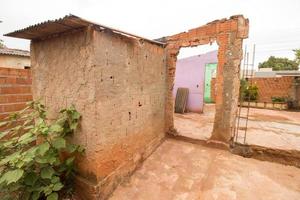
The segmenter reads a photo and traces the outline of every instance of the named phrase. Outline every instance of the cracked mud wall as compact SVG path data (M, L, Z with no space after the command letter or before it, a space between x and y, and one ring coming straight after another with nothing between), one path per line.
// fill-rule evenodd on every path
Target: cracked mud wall
M74 142L83 145L86 149L86 155L78 161L80 175L77 179L78 186L81 196L85 199L105 199L115 187L139 165L156 147L164 137L165 115L166 69L165 64L165 49L159 45L127 37L107 31L97 31L92 26L88 28L67 33L40 41L31 41L32 60L33 92L34 99L41 99L50 110L50 116L54 117L56 112L62 108L73 104L82 115L81 128L75 135Z

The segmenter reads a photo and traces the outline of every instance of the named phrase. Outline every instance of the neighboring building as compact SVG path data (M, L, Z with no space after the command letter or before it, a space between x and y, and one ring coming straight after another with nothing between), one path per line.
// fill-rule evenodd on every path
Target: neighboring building
M287 70L277 71L273 71L272 68L260 68L259 71L256 71L254 77L282 77L287 76L300 77L300 71L294 70Z
M205 54L193 56L177 60L176 66L175 81L173 91L173 95L175 98L178 87L182 87L189 88L189 93L187 105L187 110L194 112L202 112L203 110L204 101L208 103L212 102L211 95L211 78L216 76L217 61L217 57L218 51L213 51Z
M240 72L240 77L243 78L250 78L254 76L256 72L253 68L253 70L249 69L251 70L247 70L241 69Z
M6 48L0 48L0 67L9 68L23 69L31 67L30 66L30 52L25 50L14 49Z

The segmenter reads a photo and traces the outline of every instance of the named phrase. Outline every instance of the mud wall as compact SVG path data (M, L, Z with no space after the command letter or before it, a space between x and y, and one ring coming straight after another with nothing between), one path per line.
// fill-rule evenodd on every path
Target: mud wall
M50 110L50 114L54 117L60 108L73 104L82 115L81 130L75 135L74 142L81 144L86 148L86 154L82 159L78 160L80 175L77 179L77 190L83 199L105 199L117 185L133 171L158 145L164 137L165 113L166 70L165 63L165 49L161 46L132 38L106 31L98 31L91 27L82 30L57 36L40 41L32 41L31 45L33 80L33 92L34 100L42 97L43 101Z

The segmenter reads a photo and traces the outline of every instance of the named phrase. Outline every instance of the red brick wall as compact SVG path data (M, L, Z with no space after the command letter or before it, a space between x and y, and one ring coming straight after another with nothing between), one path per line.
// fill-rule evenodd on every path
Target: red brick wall
M216 82L216 78L212 78L211 81L211 98L213 102L215 102L216 94L216 88L215 84Z
M266 102L271 103L272 101L271 97L287 97L291 96L292 92L292 87L294 79L294 77L282 77L270 78L264 77L266 78L254 78L252 79L254 86L255 84L258 88L258 102ZM215 89L215 78L213 78L211 82L211 96L214 101L216 94L217 96ZM251 81L251 79L248 80Z
M0 121L7 117L11 113L23 109L28 101L32 100L31 87L32 80L31 77L31 73L29 69L18 69L4 68L0 68Z
M252 80L254 85L255 84L258 88L258 102L272 102L272 97L289 97L292 91L292 87L294 79L294 77L278 77L276 78L253 78Z
M216 20L200 27L196 28L171 36L166 37L162 40L167 43L166 48L166 63L168 72L167 83L167 93L165 111L166 132L173 134L175 130L173 121L174 105L174 101L172 93L176 68L177 55L178 55L181 47L191 47L208 44L216 41L219 47L218 50L218 67L215 87L217 95L215 96L216 110L213 131L211 139L229 142L232 133L235 127L235 123L236 111L238 107L239 81L239 77L238 73L240 66L240 62L242 58L242 41L248 37L249 21L241 15L237 15L226 19Z

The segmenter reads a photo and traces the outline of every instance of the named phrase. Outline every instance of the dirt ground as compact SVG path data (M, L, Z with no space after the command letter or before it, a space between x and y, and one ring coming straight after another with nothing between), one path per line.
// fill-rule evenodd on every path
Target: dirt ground
M234 155L227 151L211 148L172 139L167 139L143 164L141 168L136 171L128 182L118 187L109 200L197 200L260 200L296 200L300 199L300 169L294 167L256 160Z
M257 145L267 147L288 150L294 149L300 151L300 112L260 109L250 108L249 112L249 116L246 141L247 144ZM195 139L206 140L210 138L213 127L214 115L215 110L213 104L205 106L203 114L195 113L175 114L174 124L179 134L188 137ZM239 142L243 143L244 139L244 128L246 124L246 120L241 117L238 141ZM247 112L247 108L243 108L241 115L245 117Z

